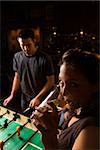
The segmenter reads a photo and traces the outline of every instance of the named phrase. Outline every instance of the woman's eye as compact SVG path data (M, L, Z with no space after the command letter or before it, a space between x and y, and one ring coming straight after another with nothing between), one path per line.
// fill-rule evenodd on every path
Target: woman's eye
M62 88L64 85L66 89L77 88L79 85L78 84L74 82L70 82L66 83L61 80L59 80L59 84Z
M69 87L78 87L78 84L73 82L69 84Z

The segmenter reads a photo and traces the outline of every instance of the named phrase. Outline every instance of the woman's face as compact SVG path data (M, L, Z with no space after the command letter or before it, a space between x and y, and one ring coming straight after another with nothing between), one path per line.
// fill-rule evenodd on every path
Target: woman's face
M65 99L66 103L68 103L69 108L74 109L78 108L84 105L89 105L91 103L92 95L95 90L95 86L90 83L85 76L77 67L73 67L72 65L66 64L64 62L60 68L59 78L60 82L60 91L63 96L64 96L64 101Z

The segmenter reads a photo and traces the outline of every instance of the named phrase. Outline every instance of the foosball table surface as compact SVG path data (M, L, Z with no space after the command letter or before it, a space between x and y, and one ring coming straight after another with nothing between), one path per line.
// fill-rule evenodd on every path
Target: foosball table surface
M28 120L28 117L24 116L25 115L17 114L21 117L15 120L17 121L11 121L13 117L13 114L15 114L15 112L10 110L8 110L5 108L1 106L0 107L0 117L1 115L0 120L0 138L1 150L42 150L44 147L43 143L41 141L41 134L34 125L33 123L29 123ZM22 126L27 122L28 122L20 131L20 135L19 136L17 132L16 131L17 127ZM6 128L4 127L5 122L5 120L8 124ZM9 114L5 112L9 111ZM17 133L13 135L14 132L16 132ZM11 136L12 135L14 136Z

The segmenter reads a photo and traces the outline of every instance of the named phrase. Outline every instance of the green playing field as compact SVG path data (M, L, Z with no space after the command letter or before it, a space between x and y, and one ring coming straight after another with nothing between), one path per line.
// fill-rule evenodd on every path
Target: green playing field
M3 129L0 129L0 141L3 141L4 142L3 149L4 150L22 150L20 149L25 150L39 150L44 148L44 147L41 141L41 135L38 131L28 142L28 140L36 131L33 130L26 127L23 127L23 129L21 129L20 134L20 136L19 136L16 134L12 136L9 140L7 140L9 136L11 136L15 131L16 133L16 127L21 125L15 122L14 121L10 123L7 127L7 128L2 128L2 126L4 125L4 121L7 119L5 117L1 117L3 118L0 118L0 128L1 128ZM6 121L9 122L9 120Z

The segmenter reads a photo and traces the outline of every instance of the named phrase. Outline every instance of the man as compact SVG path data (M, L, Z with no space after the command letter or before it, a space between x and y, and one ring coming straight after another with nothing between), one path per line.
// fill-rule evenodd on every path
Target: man
M11 101L12 101L15 96L17 91L18 91L19 87L21 87L22 94L21 95L21 104L22 110L24 110L28 107L30 107L32 108L39 105L53 86L54 84L54 71L52 63L48 55L43 52L39 50L36 44L37 42L35 38L33 30L29 29L25 29L21 30L18 36L18 41L22 51L18 52L14 55L13 64L13 69L15 72L15 76L14 76L12 88L11 93L9 97L5 99L3 105L5 106Z

